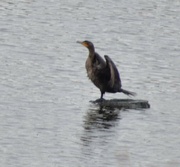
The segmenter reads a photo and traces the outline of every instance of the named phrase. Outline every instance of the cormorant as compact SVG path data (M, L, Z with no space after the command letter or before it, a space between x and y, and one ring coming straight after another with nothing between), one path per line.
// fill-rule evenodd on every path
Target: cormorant
M95 53L95 48L92 42L86 40L82 42L81 41L77 41L77 43L79 43L86 47L89 51L89 55L86 61L85 67L86 65L87 74L89 78L94 84L94 85L100 89L101 94L100 98L102 101L104 93L107 92L112 93L121 92L127 95L132 95L132 96L136 95L136 93L125 90L121 88L122 86L120 76L117 68L114 63L109 56L105 55L104 58L105 56L106 63L103 59L96 51Z

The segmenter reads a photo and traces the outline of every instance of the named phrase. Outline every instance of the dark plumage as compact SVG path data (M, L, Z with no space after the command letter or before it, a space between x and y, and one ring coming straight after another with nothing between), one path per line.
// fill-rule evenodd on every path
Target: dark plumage
M89 49L89 55L86 61L86 65L87 74L89 78L94 84L94 85L100 89L101 95L100 99L103 99L103 95L107 92L112 93L121 92L127 95L131 95L134 96L135 94L136 93L132 92L125 90L121 88L122 86L120 76L118 70L115 65L113 61L111 60L109 56L105 55L104 58L105 56L106 63L103 59L99 54L95 52L95 49L93 43L89 41L82 41L84 42L76 41Z

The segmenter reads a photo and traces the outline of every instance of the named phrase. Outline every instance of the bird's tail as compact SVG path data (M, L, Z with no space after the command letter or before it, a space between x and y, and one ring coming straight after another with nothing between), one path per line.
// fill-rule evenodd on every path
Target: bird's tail
M137 94L134 92L128 91L121 88L120 91L121 92L129 96L135 96Z

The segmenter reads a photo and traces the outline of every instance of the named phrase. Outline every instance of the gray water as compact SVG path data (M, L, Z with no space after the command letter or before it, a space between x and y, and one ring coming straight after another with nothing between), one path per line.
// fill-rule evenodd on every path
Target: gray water
M131 0L112 1L104 0L100 1L66 0L52 0L36 1L21 0L15 1L11 0L1 0L0 5L0 112L0 166L5 167L121 167L175 167L180 166L180 48L180 1L176 0L169 1L163 0L139 0L135 1ZM90 40L95 44L97 52L101 55L107 54L113 59L121 74L123 88L137 93L136 99L148 100L151 105L151 109L135 110L124 110L112 109L113 117L107 117L101 113L98 106L93 105L88 101L98 99L100 95L99 90L87 79L84 64L88 54L87 49L76 43L76 40ZM105 99L118 98L128 98L122 94L106 94Z

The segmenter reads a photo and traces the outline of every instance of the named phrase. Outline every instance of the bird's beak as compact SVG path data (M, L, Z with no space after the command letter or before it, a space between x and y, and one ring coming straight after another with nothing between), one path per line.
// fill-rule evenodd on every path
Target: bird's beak
M80 44L81 44L86 47L88 47L87 43L86 42L78 41L76 42Z
M76 42L82 44L82 41L78 41Z

